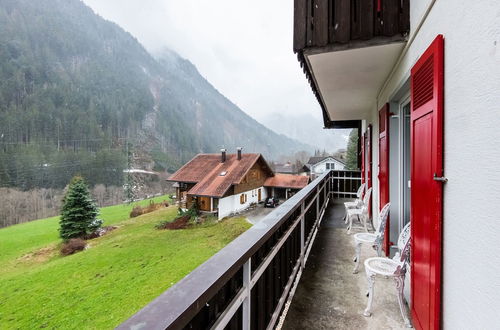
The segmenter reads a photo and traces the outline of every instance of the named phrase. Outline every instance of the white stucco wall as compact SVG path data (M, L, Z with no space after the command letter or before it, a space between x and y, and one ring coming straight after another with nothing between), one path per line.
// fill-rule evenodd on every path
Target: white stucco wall
M250 190L240 194L233 195L220 199L219 200L219 205L218 218L219 220L236 212L242 211L246 209L253 203L258 203L258 189L262 190L261 191L261 201L264 201L267 197L267 190L263 187L261 187L256 189ZM245 204L240 204L240 197L243 193L247 195L247 200Z
M444 173L449 180L444 187L443 244L443 287L442 313L444 329L490 329L498 326L500 279L500 222L497 209L500 204L500 148L497 144L500 139L500 3L496 0L467 1L463 0L438 0L385 89L381 93L366 123L373 123L373 152L374 214L378 209L378 109L393 96L408 78L410 69L438 34L444 34L445 48ZM421 1L411 1L411 27L416 27L431 0Z
M326 168L326 164L329 163L334 163L334 170L344 170L345 166L340 162L332 158L328 158L314 165L312 165L312 172L315 174L320 174L324 173L327 169Z

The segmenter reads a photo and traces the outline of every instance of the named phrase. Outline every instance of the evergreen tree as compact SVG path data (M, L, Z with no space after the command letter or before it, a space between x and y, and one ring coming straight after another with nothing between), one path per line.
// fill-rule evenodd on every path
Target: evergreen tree
M97 230L102 224L102 220L96 218L99 212L95 203L91 198L89 190L82 177L77 176L72 179L69 185L68 189L63 199L63 203L60 220L60 237L66 240L73 238L83 237Z
M349 170L357 170L358 168L358 133L357 129L353 129L350 134L347 149L346 164L346 168Z

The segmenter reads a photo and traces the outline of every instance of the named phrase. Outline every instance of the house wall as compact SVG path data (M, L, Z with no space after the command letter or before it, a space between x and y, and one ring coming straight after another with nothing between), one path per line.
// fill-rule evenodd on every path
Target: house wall
M233 195L225 197L220 199L219 202L218 218L221 219L234 213L242 211L246 209L253 203L258 203L258 190L261 189L261 199L263 202L268 195L267 190L262 186L255 189L253 189ZM240 197L243 194L247 194L247 201L243 204L240 203Z
M264 170L261 163L257 162L249 171L247 175L243 178L242 183L234 186L234 194L237 194L261 187L262 187L265 181L269 175Z
M320 174L324 173L327 169L326 168L326 164L329 163L334 163L335 165L335 170L343 170L345 166L341 163L333 159L326 159L312 166L311 171L312 173L316 174Z
M444 185L443 226L442 318L444 329L487 329L495 326L500 305L497 293L500 286L500 221L496 220L497 213L495 208L500 204L500 178L498 164L500 157L500 149L496 144L500 137L500 7L497 0L466 1L440 0L435 2L420 30L401 61L374 103L371 114L362 125L373 124L373 178L374 192L373 209L374 215L378 214L379 205L378 194L378 109L393 98L407 81L413 65L438 34L443 34L445 39L444 136L444 174L450 180ZM411 1L411 24L413 33L431 0L423 1Z

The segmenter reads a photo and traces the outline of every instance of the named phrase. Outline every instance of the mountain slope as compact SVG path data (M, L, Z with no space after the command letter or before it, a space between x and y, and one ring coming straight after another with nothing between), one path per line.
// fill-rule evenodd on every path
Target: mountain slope
M221 94L202 77L190 62L167 50L157 60L149 54L135 38L115 24L101 18L79 0L0 0L0 120L0 185L15 186L25 189L36 187L60 187L67 183L71 175L77 172L89 177L90 183L121 184L121 172L126 163L125 151L127 142L134 155L132 162L147 169L172 170L199 152L217 152L222 145L230 150L242 145L246 151L260 152L271 158L310 147L269 130L247 115Z
M326 151L329 153L333 153L340 149L345 149L347 145L347 140L351 129L318 129L324 125L321 120L307 114L292 116L285 116L279 113L272 113L259 119L263 124L277 132L285 135L291 138L296 139L313 146L317 149ZM301 122L300 126L296 125Z

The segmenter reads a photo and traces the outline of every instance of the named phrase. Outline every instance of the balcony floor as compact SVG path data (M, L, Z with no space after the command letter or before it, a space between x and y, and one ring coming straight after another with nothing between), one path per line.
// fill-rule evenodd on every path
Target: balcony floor
M358 274L352 274L354 250L354 245L352 235L347 235L343 218L344 212L343 205L333 203L326 211L322 225L315 242L284 322L282 329L406 329L399 310L394 281L378 276L375 283L372 316L366 319L362 314L367 302L366 292L367 284L363 263L367 257L376 256L375 250L368 246L363 246L360 265ZM353 233L357 232L354 228Z

